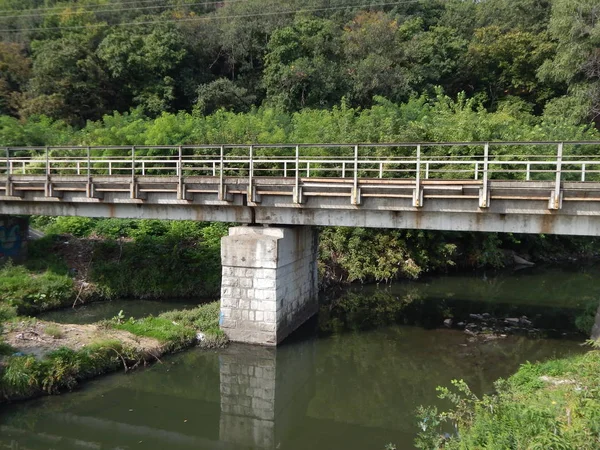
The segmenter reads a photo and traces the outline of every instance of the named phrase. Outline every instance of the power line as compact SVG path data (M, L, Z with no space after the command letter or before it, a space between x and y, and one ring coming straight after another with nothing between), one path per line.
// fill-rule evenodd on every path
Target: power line
M115 12L135 10L142 10L153 9L170 8L185 7L206 5L223 4L242 2L246 2L249 0L229 0L227 1L219 1L195 3L171 4L137 7L119 8L100 10L91 10L83 9L82 12L100 13L105 12ZM0 15L0 19L9 19L27 17L44 17L60 15L64 13L65 9L62 9L61 11L38 14L8 15ZM80 10L80 8L76 8L76 12Z
M144 3L153 3L162 1L164 0L128 0L130 1L114 2L110 2L106 4L93 4L83 5L80 7L103 7L113 5L123 4ZM63 10L65 6L52 6L54 7L36 8L24 9L20 11L29 11L33 10L40 11ZM0 13L7 12L14 12L14 9L4 9L0 11Z
M185 19L169 19L150 21L126 22L111 25L107 24L92 24L60 27L36 28L28 28L0 29L0 33L7 32L41 31L70 30L91 28L95 28L136 25L146 25L164 23L173 23L236 19L245 18L264 17L268 16L292 14L329 11L350 8L361 8L391 6L395 6L403 4L408 4L419 3L423 0L406 0L387 3L355 5L353 4L328 7L314 8L295 10L277 11L255 14L246 14L223 16L212 16L192 17Z

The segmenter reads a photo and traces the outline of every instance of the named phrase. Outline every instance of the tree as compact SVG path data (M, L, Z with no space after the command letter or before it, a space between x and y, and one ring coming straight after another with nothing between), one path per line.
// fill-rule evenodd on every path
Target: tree
M290 110L295 110L306 107L326 107L338 102L344 91L345 76L340 69L341 50L340 31L332 21L324 19L299 18L290 26L279 29L273 33L267 47L266 66L264 71L263 82L270 100Z
M248 93L248 90L237 85L229 79L221 78L210 83L204 84L199 87L197 92L198 96L197 101L194 107L195 111L201 114L210 114L218 109L222 109L238 111L246 111L251 107L254 102L256 97Z
M578 99L584 106L581 112L582 120L586 117L596 120L600 125L600 7L596 0L553 0L549 29L550 34L557 42L556 55L546 60L539 70L539 77L544 80L566 83L570 94Z
M343 39L345 58L346 72L350 80L349 95L353 102L360 105L369 105L375 95L384 96L393 101L398 101L406 98L410 92L409 84L411 75L406 65L405 49L401 44L401 29L396 20L381 12L361 12L344 28Z
M18 110L20 99L20 95L24 89L31 75L31 60L24 53L24 49L22 45L14 43L0 42L0 114L4 114L15 115Z
M186 55L186 51L181 35L175 26L169 22L147 25L140 25L127 28L121 28L113 29L103 40L98 47L97 54L106 66L110 74L122 87L122 95L130 98L133 105L140 106L148 113L156 115L166 110L170 110L176 95L175 77L180 64Z
M496 106L499 99L508 96L519 96L533 103L542 102L552 96L554 92L552 84L544 83L537 78L537 70L544 61L553 55L554 46L549 40L546 34L536 34L516 29L505 32L498 25L476 29L468 50L465 68L471 85L487 94L490 105Z
M115 91L109 76L94 52L97 44L99 32L95 30L73 33L55 39L32 42L33 62L32 77L26 98L20 111L22 115L27 116L38 114L46 114L55 118L64 118L71 123L82 123L89 119L95 119L110 110L115 98Z

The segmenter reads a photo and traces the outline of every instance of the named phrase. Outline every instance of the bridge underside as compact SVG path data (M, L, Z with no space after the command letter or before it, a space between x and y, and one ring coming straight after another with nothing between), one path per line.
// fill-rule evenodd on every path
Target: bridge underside
M243 224L343 226L458 231L502 232L600 236L600 183L563 182L558 201L554 195L555 183L548 181L490 181L486 192L481 181L423 180L417 191L414 180L405 179L359 180L356 188L350 179L300 179L297 187L293 178L254 178L252 186L246 178L190 177L181 180L175 177L139 177L132 183L128 177L95 178L91 181L86 177L53 177L50 181L44 176L22 176L5 180L5 195L0 195L0 215L53 215L235 222ZM482 207L482 191L487 196Z

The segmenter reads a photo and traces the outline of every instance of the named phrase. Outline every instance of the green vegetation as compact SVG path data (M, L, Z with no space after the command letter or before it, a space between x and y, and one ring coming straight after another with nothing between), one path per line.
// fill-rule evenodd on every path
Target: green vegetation
M20 314L33 314L90 300L120 298L164 299L179 298L205 298L217 295L220 285L220 237L227 233L228 224L205 224L194 222L146 220L92 219L73 217L32 217L31 225L50 233L70 234L86 238L78 239L52 234L28 243L28 258L24 265L15 265L10 262L0 268L0 307L15 306Z
M0 401L30 397L44 393L49 394L55 394L66 389L71 390L82 380L104 373L116 370L120 367L137 363L144 357L140 352L130 348L126 348L117 340L97 342L88 345L77 351L66 348L62 348L50 353L42 360L37 359L33 356L13 356L5 357L0 363Z
M64 334L60 327L59 327L55 325L48 325L44 330L45 333L55 339L60 339Z
M155 317L146 317L138 320L131 318L127 321L115 320L106 324L117 329L125 330L135 335L154 338L166 345L165 349L171 352L179 350L189 346L196 341L198 331L202 332L204 336L200 342L201 347L221 347L228 341L218 325L220 306L218 301L188 310L176 310L167 312Z
M10 262L0 269L0 304L17 307L19 314L30 314L67 305L72 302L73 290L73 281L68 275L55 273L51 270L35 271L30 271L26 267L13 265ZM7 306L0 306L1 309Z
M221 347L227 343L227 339L218 327L219 303L215 302L189 310L173 311L154 317L124 320L124 315L120 315L111 320L103 321L101 325L111 329L127 331L136 336L153 338L159 341L161 345L156 351L147 351L122 344L118 339L100 340L91 343L78 350L63 347L49 353L41 359L32 356L15 355L15 349L0 341L0 402L13 399L25 398L41 394L54 394L66 390L72 390L82 380L123 368L128 371L142 363L152 362L162 354L175 352L196 344L204 348ZM63 337L63 331L59 324L48 324L44 329L45 333L55 338ZM198 332L202 332L202 338L198 339Z
M600 362L600 351L595 350L582 355L540 363L523 365L516 374L505 380L499 380L496 384L496 394L477 398L463 381L454 381L454 390L439 387L440 398L450 400L453 405L451 410L440 412L435 407L421 408L419 412L421 432L416 442L418 448L427 449L521 449L565 449L590 450L600 448L600 379L598 369ZM443 432L452 428L456 431L451 435Z
M116 111L123 113L133 108L150 117L181 110L200 115L223 109L244 113L257 105L272 105L280 110L293 111L303 108L330 108L344 100L353 107L370 107L378 95L394 102L406 102L413 94L432 93L438 85L453 97L463 90L492 111L517 99L539 113L545 109L563 113L570 122L588 121L598 116L600 84L597 70L598 14L595 1L488 0L475 2L459 0L429 0L383 4L361 0L307 0L220 2L169 1L159 5L133 7L125 0L112 1L109 5L98 0L19 3L3 1L0 56L3 67L0 83L0 113L29 119L32 125L46 121L41 114L59 121L54 130L61 132ZM136 133L126 133L133 139L138 139Z

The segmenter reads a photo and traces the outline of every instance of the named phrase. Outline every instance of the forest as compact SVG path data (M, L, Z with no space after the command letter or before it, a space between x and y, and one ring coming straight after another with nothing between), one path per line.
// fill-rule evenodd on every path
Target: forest
M462 98L489 112L521 110L535 117L553 117L554 127L582 125L589 128L600 124L600 8L596 0L404 0L387 2L360 0L234 0L212 1L184 0L94 0L72 1L36 0L2 0L0 10L0 111L3 129L14 125L7 117L38 123L56 122L55 127L96 128L95 121L114 122L110 127L120 126L121 113L150 120L181 111L199 118L220 111L245 114L261 107L278 114L293 114L302 110L327 110L342 105L347 108L368 108L386 102L398 105L412 101L411 108L415 116L432 113L413 99L434 98L442 93L452 99ZM209 137L175 134L163 138L175 143ZM408 139L422 136L401 134L402 124L382 121L381 126L394 127L397 137ZM277 133L250 137L277 141ZM329 138L316 133L306 139ZM122 136L114 136L113 144L121 144ZM234 134L218 138L242 138ZM560 139L558 132L546 137ZM364 137L377 141L378 135ZM17 139L14 144L28 144Z

